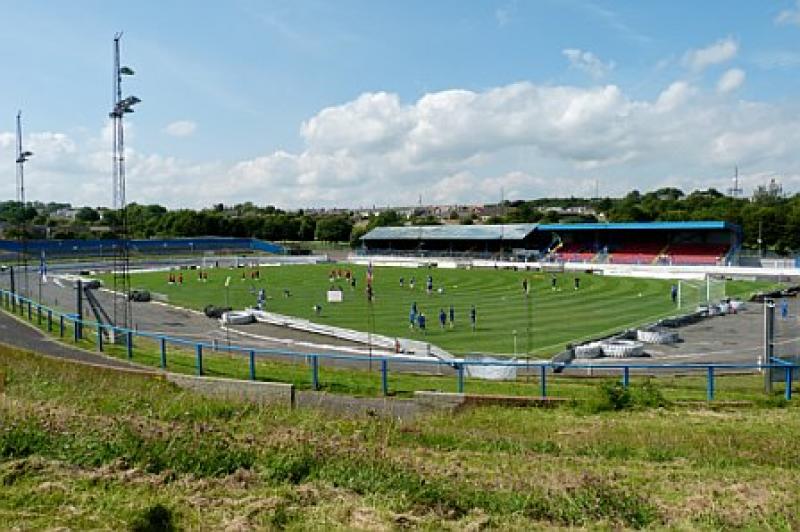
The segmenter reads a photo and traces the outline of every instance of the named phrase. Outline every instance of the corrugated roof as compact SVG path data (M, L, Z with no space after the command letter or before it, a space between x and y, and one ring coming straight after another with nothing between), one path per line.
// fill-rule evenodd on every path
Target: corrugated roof
M617 223L537 224L469 225L404 226L400 227L379 227L372 230L362 237L363 240L522 240L534 231L543 232L589 231L596 230L613 231L636 230L642 231L663 230L724 230L739 231L738 226L722 221L682 221L678 222L641 222Z
M565 224L542 224L538 226L538 231L564 231L587 230L609 230L613 231L626 230L721 230L736 229L735 225L722 221L677 221L675 222L640 222L618 223L587 223Z
M522 240L537 228L537 224L530 223L528 224L477 225L447 225L425 226L379 227L372 230L363 236L362 240Z

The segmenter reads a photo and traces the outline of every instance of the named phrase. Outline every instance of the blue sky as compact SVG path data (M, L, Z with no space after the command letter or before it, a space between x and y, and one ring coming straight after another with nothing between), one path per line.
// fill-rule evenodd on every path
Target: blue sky
M285 206L408 204L422 194L424 202L495 202L502 187L511 198L590 192L596 179L608 194L671 184L688 188L726 185L735 163L749 188L777 175L792 192L800 188L798 91L800 84L800 4L794 2L540 0L536 1L280 2L136 2L134 13L113 2L0 2L1 71L0 102L7 127L0 126L0 154L9 162L0 169L0 198L13 198L13 128L16 109L23 109L28 144L37 149L28 171L30 198L102 205L110 201L108 142L103 137L111 98L111 42L114 32L123 29L123 60L137 71L125 89L144 100L130 121L130 200L187 207L248 200Z

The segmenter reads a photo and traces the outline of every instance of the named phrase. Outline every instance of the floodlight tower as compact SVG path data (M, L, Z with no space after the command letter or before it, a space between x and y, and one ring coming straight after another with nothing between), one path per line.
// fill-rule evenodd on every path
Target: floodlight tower
M132 311L130 301L129 248L129 233L126 197L125 156L123 115L133 112L133 107L142 101L135 96L122 97L122 77L134 75L134 71L129 67L120 65L120 43L122 31L114 35L113 46L113 106L109 116L112 120L112 175L113 207L117 212L117 219L114 229L118 242L115 248L113 264L114 274L114 301L113 318L115 326L128 329L132 328Z
M24 164L34 153L23 149L21 111L18 111L16 118L16 175L17 195L16 199L20 210L18 224L18 238L20 241L20 246L18 254L18 265L23 271L24 280L23 284L25 297L29 297L27 246L27 221L25 218L26 202L24 180Z

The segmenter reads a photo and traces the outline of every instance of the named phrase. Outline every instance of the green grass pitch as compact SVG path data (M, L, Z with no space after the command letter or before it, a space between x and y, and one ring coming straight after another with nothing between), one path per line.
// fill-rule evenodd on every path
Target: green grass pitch
M583 339L646 323L678 312L669 297L672 281L566 273L556 274L557 290L551 288L552 274L520 271L485 269L460 270L416 268L374 267L373 332L393 336L423 339L457 354L480 353L513 354L516 336L516 354L546 355L562 350L567 342ZM208 270L208 282L200 282L196 271L182 270L184 283L171 285L167 283L168 272L136 273L132 275L132 287L166 295L170 303L200 310L209 304L224 306L226 302L225 278L231 276L228 298L234 310L256 305L256 291L263 286L267 295L266 310L305 318L322 323L366 331L371 327L365 290L366 267L328 264L262 267L260 280L250 280L250 268ZM353 290L344 279L334 281L333 285L343 287L344 303L326 303L330 271L339 269L351 271L358 282ZM767 283L727 282L727 295L747 295L753 290L767 287ZM409 327L409 312L412 302L427 316L426 334ZM440 328L438 316L440 309L448 310L451 303L455 309L455 327ZM469 319L471 304L477 308L477 331L472 331ZM424 284L428 275L433 275L434 291L428 295ZM531 282L530 296L525 298L522 287L524 277ZM580 278L580 290L573 290L574 277ZM318 317L312 308L317 303L323 307ZM411 277L416 279L415 289L408 288ZM406 285L401 289L399 281L402 276ZM291 295L286 297L283 290L289 290ZM110 287L110 277L103 279Z

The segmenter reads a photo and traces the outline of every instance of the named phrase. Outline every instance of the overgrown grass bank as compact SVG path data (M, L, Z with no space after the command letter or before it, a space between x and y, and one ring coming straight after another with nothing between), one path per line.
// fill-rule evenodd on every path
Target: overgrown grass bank
M204 528L382 529L401 528L453 529L476 528L525 530L546 527L727 529L736 527L790 529L800 527L798 456L800 436L796 407L756 407L732 410L660 406L661 382L637 388L633 398L620 398L619 390L602 392L606 406L590 409L580 406L550 410L486 408L461 413L434 415L403 422L370 418L349 419L315 411L286 409L200 398L161 379L85 367L0 347L0 375L4 375L0 396L0 515L7 528L135 529Z

